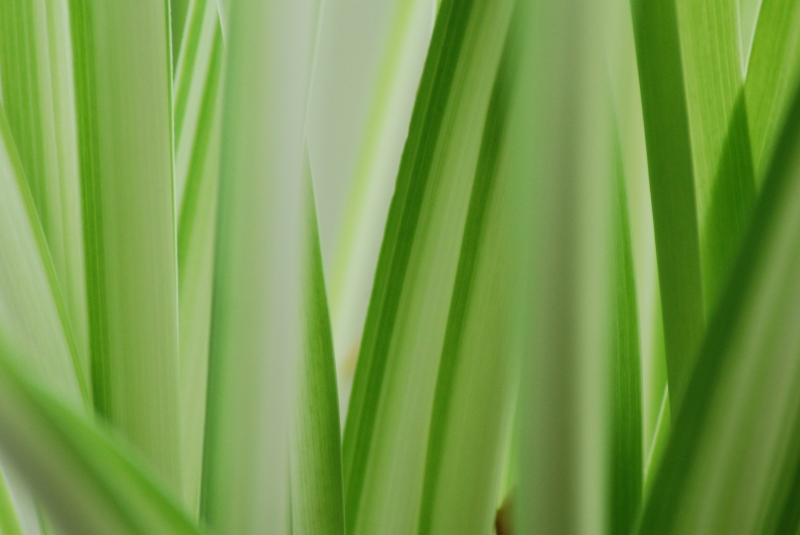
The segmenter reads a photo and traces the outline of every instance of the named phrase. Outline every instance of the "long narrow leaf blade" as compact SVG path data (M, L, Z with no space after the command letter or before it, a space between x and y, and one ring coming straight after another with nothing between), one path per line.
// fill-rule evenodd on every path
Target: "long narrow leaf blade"
M512 106L514 171L521 175L525 238L521 288L521 359L519 490L514 503L515 533L606 533L609 519L609 476L611 445L611 315L613 271L613 197L615 182L611 96L605 69L608 38L616 27L608 3L573 0L558 2L532 2L523 12L519 83Z
M291 477L292 535L344 535L345 527L341 456L341 440L337 383L331 326L329 317L310 168L308 168L307 223L308 240L307 245L305 299L305 342L303 358L299 362L291 438Z
M654 224L668 372L673 394L680 390L676 385L684 375L684 361L694 354L702 336L705 318L700 252L700 242L689 131L689 124L679 47L677 15L674 0L640 1L632 1L632 10L643 111Z
M514 383L513 326L510 320L518 264L518 214L515 210L519 189L508 169L506 130L509 100L513 82L513 31L509 31L488 109L464 233L437 379L431 418L418 534L423 535L457 533L489 533L494 522L496 501L501 481L505 443L510 431Z
M338 0L324 3L320 24L309 107L307 136L317 195L322 251L329 291L335 351L338 363L343 410L350 390L384 228L416 93L430 40L434 15L430 0L395 0L367 3L362 0Z
M440 8L401 163L377 269L345 429L343 448L346 516L349 533L410 533L418 527L429 428L438 368L455 279L462 238L488 104L511 13L512 2L446 1Z
M680 0L645 2L634 0L632 4L646 134L659 270L668 374L672 405L679 405L695 362L707 315L716 305L719 294L727 281L751 215L755 197L755 182L742 80L738 26L738 6L732 1L695 2Z
M114 424L144 456L177 494L180 490L178 406L178 298L172 175L171 76L167 3L163 0L111 3L100 0L71 0L70 7L75 68L86 259L92 382L95 409Z
M800 342L796 326L800 311L800 287L797 276L800 265L800 126L800 91L796 93L767 175L750 232L729 286L708 330L703 349L684 401L674 421L673 430L656 480L645 509L640 533L777 533L796 532L798 524L791 525L797 499L798 433L800 411L798 353Z
M289 430L296 366L303 350L301 326L304 246L303 211L305 173L303 165L305 107L313 37L314 11L312 1L246 0L232 3L223 26L226 38L223 117L210 356L201 509L201 516L210 527L220 533L285 535L289 527Z

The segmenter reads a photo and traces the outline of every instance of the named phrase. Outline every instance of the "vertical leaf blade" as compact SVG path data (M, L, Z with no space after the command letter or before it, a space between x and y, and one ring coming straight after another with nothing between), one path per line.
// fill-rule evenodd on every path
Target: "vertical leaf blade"
M289 527L289 429L297 364L302 355L301 317L304 247L302 221L304 169L303 164L305 110L314 23L314 8L312 1L247 0L230 4L223 28L227 41L215 267L201 509L201 517L214 530L223 533L284 535Z
M441 6L416 101L381 250L347 418L343 448L346 515L349 533L407 533L418 528L427 441L438 367L451 299L485 114L511 14L512 2L488 2L480 1L446 2Z
M180 492L178 405L178 295L172 174L171 83L167 3L161 0L132 3L111 3L95 0L71 0L71 10L78 99L78 122L86 255L92 382L96 411L112 422L152 464L174 492Z
M525 235L520 301L520 348L522 363L520 402L520 485L514 507L517 523L513 528L522 533L604 533L608 525L611 406L610 311L611 304L613 208L614 177L610 89L604 68L609 38L616 28L608 3L569 1L530 3L524 11L519 80L513 111L514 169L524 187L521 197Z

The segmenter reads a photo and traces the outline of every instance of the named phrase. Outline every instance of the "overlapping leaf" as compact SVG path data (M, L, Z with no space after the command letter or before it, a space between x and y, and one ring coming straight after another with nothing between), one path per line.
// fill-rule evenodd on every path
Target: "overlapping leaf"
M767 175L752 226L729 287L710 324L697 367L691 379L684 403L676 417L662 465L645 510L640 533L782 533L796 531L798 518L796 506L797 426L799 412L797 352L800 345L796 324L800 308L800 295L796 277L800 255L798 234L800 211L800 93L796 93Z
M488 104L511 13L512 3L476 1L446 1L440 8L401 163L376 274L347 419L343 448L347 533L408 533L418 528L428 439L437 373L452 298L463 233Z
M142 470L115 441L68 407L30 382L26 374L20 373L13 361L20 359L4 344L0 350L0 450L33 489L54 520L66 534L97 535L112 533L129 534L197 535L201 533L171 499L167 497L146 470Z
M86 261L92 388L96 411L115 425L142 452L176 493L180 492L178 405L178 298L174 210L171 111L172 72L170 61L167 5L161 0L110 3L99 0L70 0L70 10L75 71L84 237Z

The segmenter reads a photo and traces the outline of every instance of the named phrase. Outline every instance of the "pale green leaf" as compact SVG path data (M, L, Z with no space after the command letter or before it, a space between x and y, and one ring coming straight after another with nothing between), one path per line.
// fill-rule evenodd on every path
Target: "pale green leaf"
M310 97L307 135L317 197L323 259L329 290L335 349L342 387L340 395L344 409L351 384L383 232L413 105L435 17L428 0L396 0L377 2L370 0L331 0L323 3Z
M178 300L175 228L173 209L171 102L172 80L169 56L168 11L166 1L109 2L101 0L70 0L75 71L86 257L92 383L95 409L114 424L148 460L176 494L180 491L178 404Z
M381 250L349 406L343 447L347 533L409 533L418 528L429 428L439 362L446 329L470 195L492 86L511 14L512 2L446 1L440 9L410 125Z
M78 170L74 94L68 6L66 0L11 0L0 4L0 62L3 102L9 123L53 263L61 299L64 303L66 329L70 331L81 366L81 381L88 384L89 376L87 318L80 191Z
M289 430L296 366L304 351L301 327L304 244L304 127L307 90L313 40L315 10L313 1L244 0L231 3L223 26L226 38L222 137L208 389L201 505L201 516L212 529L220 533L285 535L289 527Z
M611 95L605 68L607 51L620 26L609 3L573 0L562 2L535 2L523 11L519 82L511 108L514 169L525 186L520 200L524 224L524 278L520 281L522 361L520 409L520 484L514 505L517 532L586 534L608 532L612 444L612 316L614 269L614 194L619 184L615 167Z
M0 109L0 250L2 254L0 265L0 333L16 348L30 351L31 357L20 363L34 376L40 385L61 400L76 408L84 408L90 406L89 393L86 383L81 381L80 364L76 348L67 328L66 312L59 298L58 284L43 231L36 215L36 209L24 178L24 172L12 139L11 132L2 109Z
M176 202L178 210L179 325L180 341L180 389L181 463L184 502L191 511L198 513L202 472L202 458L206 403L207 373L213 285L214 250L221 124L221 77L223 49L216 2L212 0L197 0L190 3L188 28L177 70L175 118L176 124Z

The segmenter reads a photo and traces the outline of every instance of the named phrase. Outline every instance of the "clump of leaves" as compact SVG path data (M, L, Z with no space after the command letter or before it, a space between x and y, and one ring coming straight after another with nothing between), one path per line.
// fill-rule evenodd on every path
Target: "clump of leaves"
M795 533L800 526L800 369L798 365L800 302L800 3L796 0L561 0L320 0L4 0L0 13L0 534L239 534L666 533Z

